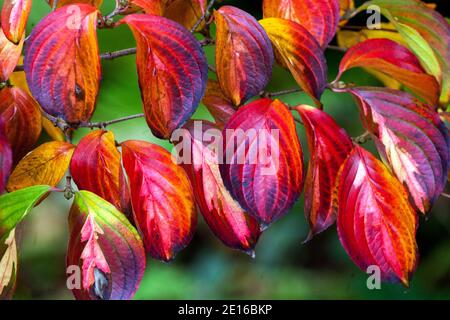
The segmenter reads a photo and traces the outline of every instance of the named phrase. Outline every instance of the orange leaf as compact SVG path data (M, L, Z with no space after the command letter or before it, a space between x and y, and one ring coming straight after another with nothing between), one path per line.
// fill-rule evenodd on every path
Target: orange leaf
M24 37L22 37L21 41L16 45L8 40L0 28L0 82L3 82L7 80L13 72L20 58L23 46L24 41Z
M294 78L303 90L310 95L318 106L321 106L320 97L324 90L327 83L327 66L325 58L319 44L305 28L296 22L278 18L267 18L259 21L266 31L275 49L279 54L283 62L290 70Z
M130 207L130 200L129 193L121 163L121 156L116 147L113 133L111 131L97 130L90 133L81 139L72 158L70 166L72 176L79 189L87 190L93 192L114 205L122 212L127 215L131 212Z
M432 76L427 74L420 64L419 60L405 47L389 39L371 39L358 44L347 51L340 63L339 72L337 81L343 73L348 70L355 67L367 67L383 73L390 77L395 79L402 83L409 88L429 104L434 106L437 105L439 98L439 85L436 79Z
M340 173L337 192L338 214L338 230L341 243L354 262L365 272L369 266L376 266L380 268L382 281L400 282L407 286L415 269L417 261L417 248L415 236L418 223L417 215L408 201L408 196L403 186L388 170L383 164L371 154L359 146L356 146L342 167Z
M322 48L326 47L335 35L338 26L340 10L339 9L339 0L263 0L263 8L264 18L268 18L272 17L290 20L300 24L308 30L316 39Z
M99 51L97 42L96 29L98 12L96 8L85 4L64 6L51 13L39 22L32 32L26 46L24 64L28 84L33 95L45 111L55 117L60 117L69 122L77 122L89 120L94 110L101 76Z
M24 34L26 25L31 8L32 0L4 0L4 1L1 13L1 21L0 25L5 35L9 40L15 44L17 44L21 41Z
M243 103L263 90L271 78L274 59L273 51L271 43L266 33L259 23L249 14L237 8L230 6L225 6L214 12L214 15L217 29L216 36L216 61L217 77L224 94L237 106Z
M74 151L75 146L69 143L56 141L44 143L29 153L21 160L13 171L7 183L7 190L11 192L31 186L38 185L45 185L56 186L63 177L69 166L70 160Z
M17 163L25 154L31 150L39 137L42 128L41 121L41 113L38 105L34 99L25 91L17 87L6 87L0 90L0 118L4 122L5 128L5 134L12 148L13 152L14 163Z

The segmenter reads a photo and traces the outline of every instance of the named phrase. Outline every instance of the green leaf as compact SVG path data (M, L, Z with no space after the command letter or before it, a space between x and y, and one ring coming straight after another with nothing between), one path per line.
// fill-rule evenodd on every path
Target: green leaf
M15 227L31 210L35 205L44 195L50 191L52 187L45 185L38 185L19 190L11 193L7 193L0 196L0 242L3 243L5 239Z

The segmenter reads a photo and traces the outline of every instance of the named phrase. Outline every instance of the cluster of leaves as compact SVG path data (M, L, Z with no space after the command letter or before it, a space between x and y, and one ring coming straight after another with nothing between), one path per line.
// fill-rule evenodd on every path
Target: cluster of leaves
M16 225L51 192L62 192L68 198L74 197L68 220L70 236L66 266L80 266L82 285L72 290L77 299L131 299L137 290L146 265L146 253L157 260L170 261L191 241L197 222L196 205L215 235L227 246L252 254L259 237L269 225L285 214L305 191L305 214L310 225L310 238L336 223L341 243L354 262L363 270L372 265L379 266L383 280L408 284L417 264L416 232L420 214L428 212L445 187L448 178L450 138L444 120L448 115L446 108L449 98L449 23L431 7L417 0L372 0L355 9L352 0L264 0L262 21L233 6L223 6L212 12L213 0L139 0L117 1L115 11L104 17L99 10L102 0L53 0L48 3L54 9L34 27L25 40L25 28L32 0L5 0L1 14L0 49L0 194L0 277L0 293L5 296L12 295L17 271ZM100 55L95 28L114 28L122 24L128 25L136 40L136 49L126 50L124 54L136 53L136 63L145 119L155 137L170 139L175 129L184 128L184 138L192 145L192 157L200 160L177 165L169 152L156 144L133 140L117 143L112 132L105 130L107 123L90 123L101 81L101 57L111 57L115 54ZM228 132L252 129L279 130L278 152L269 154L269 164L233 161L237 156L254 154L255 142L226 137L221 156L195 137L195 125L190 118L202 100L216 121L203 121L203 131L213 128ZM357 144L323 109L320 96L326 90L353 95L358 104L362 123L375 143L383 162ZM271 79L274 62L288 69L302 90L312 98L316 107L301 104L290 107L263 90ZM348 20L371 5L377 5L390 22L383 24L386 31L344 29ZM376 75L391 88L361 87L340 82L341 74L354 67L363 67ZM324 52L336 34L340 48L349 48L341 61L337 78L327 84L327 65ZM303 123L311 156L306 171L295 121ZM214 76L208 77L208 63L201 46L216 45ZM100 127L86 135L76 146L71 143L72 131L83 127ZM65 189L56 187L69 169L78 191L74 191L69 178ZM34 148L43 127L54 140ZM265 166L277 161L277 170L269 176L263 173ZM23 65L26 80L20 78L20 60L25 41ZM210 27L214 22L216 33L212 36Z

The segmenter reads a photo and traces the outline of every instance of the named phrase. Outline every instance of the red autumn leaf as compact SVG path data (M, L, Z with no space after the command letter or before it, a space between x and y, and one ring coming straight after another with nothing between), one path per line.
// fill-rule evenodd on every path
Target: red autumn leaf
M439 98L439 85L437 81L433 76L426 74L419 61L413 53L403 46L389 39L370 39L356 45L347 51L340 63L339 72L337 81L345 71L355 67L367 67L385 74L400 82L409 88L426 102L434 106L437 105Z
M13 72L20 58L23 46L24 41L24 37L22 37L20 42L16 45L8 40L0 28L0 82L4 82L9 79L10 76Z
M318 43L308 31L306 28L295 22L278 18L268 18L260 20L260 24L264 27L276 51L282 62L290 71L296 81L303 90L314 99L315 104L319 106L321 105L319 101L327 83L327 64L323 52Z
M310 225L310 230L309 239L326 229L335 222L336 217L336 213L332 203L332 191L335 185L339 169L353 148L353 144L350 138L347 134L344 129L340 128L333 118L321 110L305 105L295 107L301 116L306 132L310 154L311 155L305 183L305 215Z
M97 130L90 133L81 139L74 152L70 165L71 174L79 189L91 191L114 205L120 211L128 216L131 212L130 203L130 198L128 188L121 163L121 156L116 147L113 133L111 131Z
M41 20L34 28L28 40L25 52L24 66L28 84L33 95L45 111L55 117L60 117L69 122L77 122L89 120L94 110L101 76L100 59L96 31L98 11L95 7L83 4L78 4L62 7L51 13Z
M225 185L232 195L246 211L257 219L262 224L264 228L287 212L298 198L303 187L303 163L301 146L299 142L293 117L286 106L278 100L264 99L259 99L242 107L232 116L223 130L224 144L223 158L220 165L221 175Z
M230 6L224 6L217 10L214 14L216 25L216 63L217 77L220 85L225 95L237 106L245 102L251 97L256 95L264 89L270 80L272 73L272 68L274 61L273 50L269 39L266 33L259 23L249 14L237 8Z
M417 247L415 237L418 221L416 213L408 201L408 196L403 186L378 159L359 146L356 146L344 164L340 172L337 194L338 214L338 230L341 243L354 262L365 272L370 265L380 267L382 281L400 282L407 286L415 269L417 261Z
M17 44L20 42L24 34L26 25L31 8L32 0L4 0L4 1L1 13L1 19L0 24L3 31L5 35L12 43Z
M71 285L74 296L78 299L87 300L108 300L131 299L136 291L144 273L146 260L142 242L136 230L121 212L108 202L88 191L80 191L75 194L75 199L69 214L69 227L70 235L66 263L69 277L67 283ZM81 282L77 289L77 271L78 267L81 272Z
M192 34L182 26L177 23L163 17L144 14L131 14L122 19L119 23L126 23L132 30L137 42L137 51L136 60L140 87L147 123L156 137L169 139L172 131L182 126L194 113L205 91L207 78L207 63L206 58L200 45Z
M136 224L141 232L147 252L154 258L165 261L173 260L178 252L188 245L193 236L197 221L197 215L191 186L187 175L183 168L174 163L171 155L168 151L157 145L142 141L130 140L122 143L123 162L129 181L133 210Z
M9 143L6 136L4 134L4 124L0 117L0 194L4 193L7 181L11 171L12 167L12 151Z
M387 160L399 180L406 185L416 207L423 213L427 212L435 201L439 197L445 186L449 167L450 138L447 129L437 113L414 97L407 93L385 88L360 87L349 90L356 98L360 108L360 112L365 126L374 136L377 147L383 158Z
M236 110L232 103L223 93L218 82L213 80L208 80L206 91L204 96L202 102L206 107L214 119L216 125L222 129L228 121L231 116L236 112Z
M373 5L378 6L382 14L395 26L411 49L417 54L424 67L430 67L429 73L435 75L442 85L440 101L443 106L447 106L450 98L450 28L448 21L437 11L432 9L428 4L418 0L371 0L361 6L358 11L366 10L368 6ZM423 45L427 45L432 51L433 56L422 56L424 50ZM418 46L417 40L418 36L426 43L422 43ZM439 64L434 67L434 60Z
M25 154L31 150L39 137L42 128L41 121L41 113L38 105L34 99L25 91L17 87L6 87L0 90L0 118L4 125L4 132L11 146L13 153L14 163L21 159Z
M300 24L308 30L316 39L322 48L325 48L333 38L336 32L340 17L339 0L263 0L263 10L264 18L268 18L272 17L290 20Z
M203 216L206 222L215 235L227 246L244 251L253 256L255 246L260 234L260 230L258 222L244 211L231 196L224 186L219 169L219 158L216 150L203 140L208 136L208 140L221 141L222 134L220 130L213 124L206 121L190 121L185 125L186 130L183 131L183 145L186 145L184 138L190 149L187 158L183 158L184 161L183 166L186 170L192 184L196 201Z

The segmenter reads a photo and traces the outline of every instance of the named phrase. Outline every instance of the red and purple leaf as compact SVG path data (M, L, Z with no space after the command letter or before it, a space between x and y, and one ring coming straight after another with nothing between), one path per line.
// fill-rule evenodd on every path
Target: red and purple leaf
M303 166L302 151L297 134L294 119L286 106L278 100L264 99L259 99L240 108L231 118L223 130L223 158L220 164L221 175L225 185L233 197L238 201L242 208L258 220L264 228L283 215L290 209L298 198L303 186Z
M116 208L127 216L131 214L130 198L127 184L121 162L121 156L116 147L114 135L111 131L97 130L90 133L81 139L76 148L70 164L71 174L75 182L80 190L88 190L98 195L113 204Z
M385 88L358 87L349 90L356 98L360 108L360 113L366 128L374 137L378 149L383 158L387 160L398 179L406 185L415 206L423 213L427 212L445 188L449 166L449 160L450 140L447 128L440 118L438 113L407 93Z
M4 0L3 7L2 7L0 24L3 31L8 40L17 45L21 40L24 34L26 25L31 8L32 0Z
M81 288L73 288L72 292L77 299L86 300L116 300L131 299L137 290L145 269L146 259L142 241L138 233L125 216L107 201L88 191L80 191L75 194L75 198L69 216L69 225L70 237L66 261L68 270L73 272L73 267L80 268L81 272Z
M427 103L435 107L439 100L439 84L433 76L427 74L414 54L405 47L389 39L369 39L354 46L347 51L340 63L339 72L337 81L345 71L355 67L366 67L381 72L394 79L400 82L410 89Z
M40 135L42 127L41 120L41 112L39 106L33 98L24 90L17 87L6 87L0 90L0 119L4 124L4 133L8 140L13 151L13 155L14 163L16 163L27 153L31 150L38 139Z
M186 124L183 136L183 145L190 144L190 156L185 159L183 165L189 177L192 184L196 201L199 208L206 222L215 235L227 246L236 249L242 250L252 256L254 255L254 248L260 235L260 230L258 222L252 217L247 214L231 196L225 187L219 171L219 162L218 151L201 138L208 136L208 140L221 141L222 134L220 130L212 123L205 121L190 121ZM216 146L220 148L221 144Z
M77 4L62 7L51 13L41 20L34 28L27 42L25 50L24 66L27 80L30 90L43 109L52 116L62 118L68 122L76 123L89 120L93 113L99 88L101 73L100 59L96 31L98 12L97 8L83 4Z
M163 17L145 14L131 14L122 19L119 23L126 23L131 29L137 42L137 53L136 58L139 82L146 120L154 135L160 138L168 139L173 131L181 126L190 118L197 108L205 91L206 87L208 68L206 58L200 45L194 36L180 24Z
M316 39L322 48L325 48L333 38L336 33L340 17L339 0L263 0L263 10L264 18L268 18L272 17L290 20L300 24L308 30Z
M294 108L300 113L306 132L310 154L311 155L305 182L305 215L310 225L310 229L309 240L313 236L325 230L335 222L336 218L336 212L332 202L332 192L335 185L339 169L346 159L353 147L353 143L347 133L334 121L332 117L319 109L304 105L301 105Z
M407 193L403 186L389 171L386 166L367 151L356 145L342 167L338 179L337 194L338 216L337 221L339 237L343 246L356 265L364 271L370 266L379 267L382 280L392 282L400 282L407 286L416 267L418 253L415 236L418 223L417 215L409 202Z
M259 21L267 33L278 56L283 64L288 68L299 85L306 93L312 97L316 105L321 106L320 98L327 84L327 65L324 54L319 44L309 32L306 28L295 22L279 18L266 18Z
M147 252L154 258L165 261L173 260L178 252L187 246L192 239L197 222L197 213L195 209L194 197L189 179L183 168L174 163L171 154L163 148L157 145L142 141L129 140L122 143L123 162L129 181L133 210L136 224L142 235Z
M232 6L224 6L217 10L214 14L216 25L216 62L217 78L224 93L237 107L263 90L266 86L271 78L274 59L273 51L271 43L265 31L255 18L246 12Z

